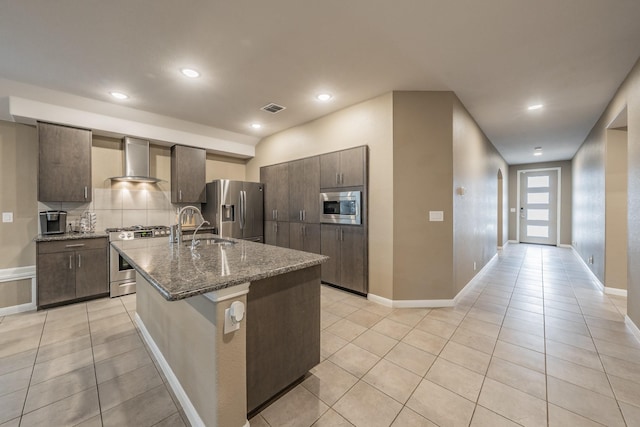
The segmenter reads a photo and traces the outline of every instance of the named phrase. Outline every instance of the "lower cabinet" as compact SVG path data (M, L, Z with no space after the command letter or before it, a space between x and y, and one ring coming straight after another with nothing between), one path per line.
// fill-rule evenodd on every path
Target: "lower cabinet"
M38 307L44 307L77 299L108 294L108 238L96 238L94 239L74 239L59 241L37 242L37 269Z
M328 261L322 264L322 281L355 291L363 294L367 293L366 239L365 228L360 226L321 224L321 254L329 257Z
M264 235L265 243L270 245L282 247L289 248L290 240L290 234L289 223L285 222L269 221L265 221Z
M289 243L290 242L289 246L291 249L320 254L321 252L320 229L320 224L292 223L290 223Z

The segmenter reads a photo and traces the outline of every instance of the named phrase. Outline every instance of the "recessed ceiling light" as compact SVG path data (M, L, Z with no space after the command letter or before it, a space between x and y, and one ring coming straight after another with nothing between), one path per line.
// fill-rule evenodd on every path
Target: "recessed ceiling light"
M253 129L259 129L263 126L262 125L258 123L255 123L251 124L251 126Z
M332 99L332 95L328 93L320 93L322 94L318 94L316 97L319 101L323 101L324 102L328 101Z
M535 147L534 152L534 156L541 156L543 154L542 151L542 147Z
M110 91L110 95L117 99L121 100L128 99L129 97L129 96L121 92L116 91L112 91L111 93Z
M182 74L188 77L192 78L196 78L200 76L200 73L197 71L193 69L187 68L182 68L181 70Z
M533 110L538 110L543 108L543 104L536 104L534 105L530 105L528 108L528 110L532 111Z

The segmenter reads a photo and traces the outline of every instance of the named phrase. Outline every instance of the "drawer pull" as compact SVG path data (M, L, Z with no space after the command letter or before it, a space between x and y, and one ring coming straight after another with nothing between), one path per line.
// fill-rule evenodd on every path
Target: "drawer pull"
M86 245L84 244L68 244L70 245L65 245L65 247L69 248L78 247L82 247Z

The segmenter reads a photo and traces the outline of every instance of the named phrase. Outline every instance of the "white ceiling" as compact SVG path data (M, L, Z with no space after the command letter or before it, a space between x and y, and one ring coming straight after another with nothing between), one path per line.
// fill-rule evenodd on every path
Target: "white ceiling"
M640 55L640 1L636 0L449 0L324 0L214 1L136 0L84 1L62 0L0 0L0 77L97 100L119 103L141 110L243 134L263 137L392 90L453 90L509 164L570 159ZM188 80L177 71L185 65L200 70L202 78ZM259 110L271 101L288 107L276 116ZM131 95L127 101L114 101L107 93L116 89ZM335 96L329 103L319 103L313 96L327 90ZM527 104L544 103L544 109L533 112L526 111ZM535 146L543 146L544 156L532 157ZM255 121L264 124L258 132L248 126Z

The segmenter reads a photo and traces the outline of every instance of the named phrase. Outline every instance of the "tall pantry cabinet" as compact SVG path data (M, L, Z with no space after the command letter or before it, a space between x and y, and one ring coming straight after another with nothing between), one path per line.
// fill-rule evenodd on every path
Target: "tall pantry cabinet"
M296 160L285 163L262 167L260 171L261 180L265 185L264 207L265 221L265 243L283 247L327 255L330 259L322 265L322 281L334 285L363 294L368 292L368 262L367 211L368 147L361 146L349 149ZM319 197L322 192L343 192L346 191L362 191L362 225L345 225L326 223L321 223L322 204Z

